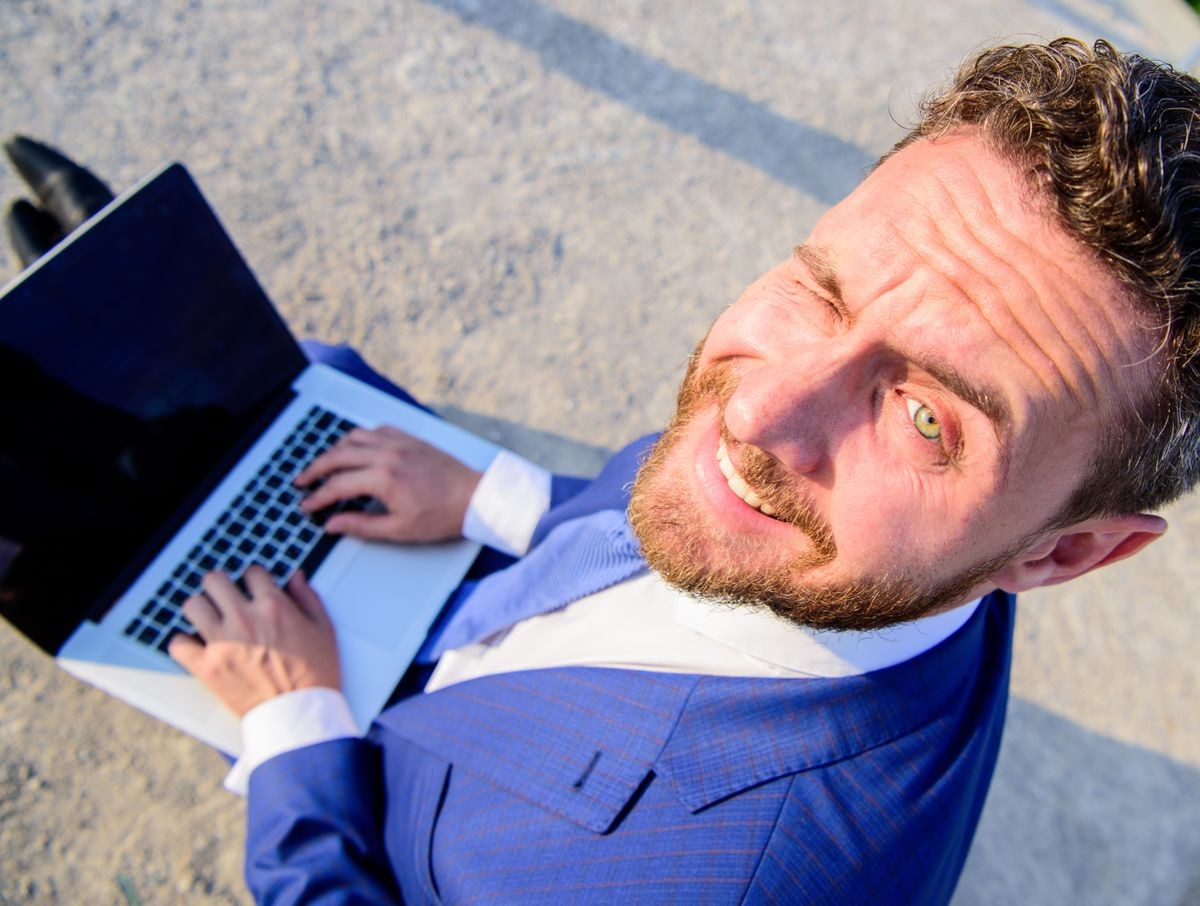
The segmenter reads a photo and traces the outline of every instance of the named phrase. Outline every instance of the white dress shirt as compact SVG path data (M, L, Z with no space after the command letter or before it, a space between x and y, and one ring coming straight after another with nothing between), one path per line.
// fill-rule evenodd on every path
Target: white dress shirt
M932 648L962 626L978 606L978 600L952 610L889 629L866 633L811 630L784 620L767 611L710 604L678 591L647 569L631 578L551 612L528 618L488 639L445 652L424 691L431 692L468 679L512 671L565 666L594 666L666 672L765 677L845 677L893 666ZM244 752L224 782L229 790L244 795L252 769L275 755L318 742L358 735L358 730L340 691L308 688L274 698L249 711L242 720ZM550 473L510 453L501 452L487 470L470 503L464 523L465 536L516 556L524 553L550 498Z

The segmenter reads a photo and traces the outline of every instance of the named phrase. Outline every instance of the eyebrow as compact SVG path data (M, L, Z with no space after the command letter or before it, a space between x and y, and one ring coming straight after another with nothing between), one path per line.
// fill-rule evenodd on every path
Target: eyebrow
M919 356L908 358L963 401L984 414L989 419L999 441L1004 445L1012 420L1011 411L1002 395L990 388L970 380L950 363L932 356ZM853 324L854 317L845 304L840 283L829 252L818 246L799 244L793 248L794 257L804 266L827 295L831 304L837 309L846 324Z
M804 244L794 246L793 256L803 265L827 296L829 301L838 312L843 321L848 324L853 323L853 317L844 303L841 286L828 251L820 247Z
M949 363L930 357L919 357L912 360L925 371L957 397L984 414L992 424L999 441L1004 442L1012 422L1011 411L1001 395L990 389L970 381Z

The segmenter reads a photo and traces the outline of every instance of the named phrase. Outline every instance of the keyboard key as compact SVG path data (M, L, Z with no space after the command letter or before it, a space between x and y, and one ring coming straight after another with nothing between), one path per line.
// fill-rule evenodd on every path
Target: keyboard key
M316 405L309 410L278 448L272 451L230 503L202 533L202 543L195 545L141 608L141 616L133 618L122 633L165 654L173 633L194 631L180 609L190 594L200 592L202 576L220 567L239 582L250 557L257 558L278 582L287 578L304 557L310 556L321 536L314 523L320 523L335 511L363 508L369 498L344 502L312 519L297 508L304 494L293 486L290 479L314 457L334 445L340 437L356 426Z

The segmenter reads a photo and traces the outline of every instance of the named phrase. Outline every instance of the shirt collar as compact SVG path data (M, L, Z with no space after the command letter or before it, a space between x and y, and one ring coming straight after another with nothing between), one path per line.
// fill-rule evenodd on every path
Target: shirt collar
M671 598L676 622L717 642L802 676L819 677L842 677L859 675L899 664L927 651L950 636L972 616L982 599L977 599L948 611L884 629L866 632L817 630L797 625L767 610L716 604L676 590L655 574L659 588L658 593Z

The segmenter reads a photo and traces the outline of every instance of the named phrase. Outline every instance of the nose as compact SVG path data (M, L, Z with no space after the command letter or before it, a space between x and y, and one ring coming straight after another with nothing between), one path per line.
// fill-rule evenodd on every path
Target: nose
M736 389L727 403L724 415L726 428L737 441L760 448L794 473L814 475L829 464L838 444L863 416L865 404L869 408L870 392L864 381L868 351L854 346L846 337L811 343L757 363L742 373Z

